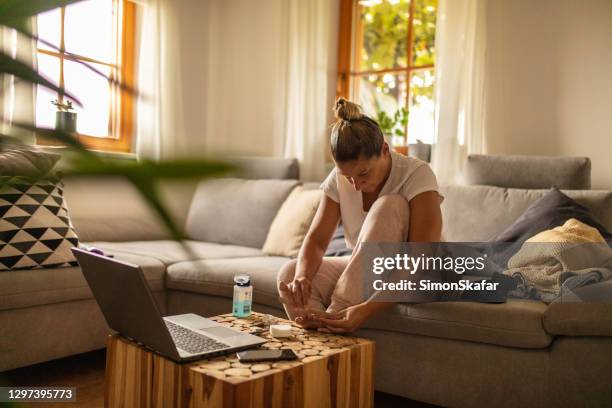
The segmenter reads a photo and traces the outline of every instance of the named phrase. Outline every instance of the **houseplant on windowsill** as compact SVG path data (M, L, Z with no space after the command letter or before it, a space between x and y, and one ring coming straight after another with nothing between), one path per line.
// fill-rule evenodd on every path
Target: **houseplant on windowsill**
M68 100L64 102L57 100L50 102L57 107L55 129L69 133L76 133L77 125L77 112L71 112L74 108L73 109L72 101Z
M379 110L377 114L377 121L384 135L386 142L397 152L404 155L408 155L408 144L406 138L406 130L408 123L408 110L405 108L398 108L391 118L384 110Z

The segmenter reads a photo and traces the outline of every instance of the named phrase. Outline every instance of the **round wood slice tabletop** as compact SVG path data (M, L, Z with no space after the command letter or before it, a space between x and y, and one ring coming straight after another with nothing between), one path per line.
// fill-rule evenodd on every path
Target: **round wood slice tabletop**
M255 376L259 377L276 372L280 369L286 369L323 358L332 354L341 352L354 345L370 341L353 337L310 331L302 328L292 321L258 313L254 313L246 318L239 318L229 315L222 315L209 318L228 327L244 332L254 334L267 340L261 347L265 349L292 349L297 355L299 359L292 361L264 361L251 364L239 362L234 353L227 356L213 358L200 361L192 365L192 369L221 378L239 380ZM275 338L271 336L268 329L270 324L291 324L291 337Z

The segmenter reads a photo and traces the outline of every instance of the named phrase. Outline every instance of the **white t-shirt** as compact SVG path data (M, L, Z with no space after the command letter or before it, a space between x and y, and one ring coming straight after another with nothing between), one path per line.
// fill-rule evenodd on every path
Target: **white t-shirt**
M388 178L379 194L379 197L390 194L398 194L405 197L408 202L417 195L427 191L439 191L436 177L427 163L419 159L402 155L394 151L390 151L391 155L391 170ZM340 205L342 223L344 227L345 240L349 248L354 248L360 231L367 214L363 209L363 197L361 191L357 191L346 177L337 174L336 168L334 168L320 186L324 193ZM441 204L444 198L438 192Z

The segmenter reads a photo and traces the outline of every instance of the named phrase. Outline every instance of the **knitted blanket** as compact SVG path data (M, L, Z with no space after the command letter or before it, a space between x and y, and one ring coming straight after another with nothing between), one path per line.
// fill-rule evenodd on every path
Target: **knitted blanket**
M599 277L600 281L612 279L612 251L601 235L597 230L574 219L570 219L562 226L542 232L526 241L521 248L508 262L508 269L503 273L513 277L517 283L517 288L509 295L525 298L537 299L549 302L557 297L564 281L574 276L590 274L591 277ZM584 280L585 284L592 283L593 279Z

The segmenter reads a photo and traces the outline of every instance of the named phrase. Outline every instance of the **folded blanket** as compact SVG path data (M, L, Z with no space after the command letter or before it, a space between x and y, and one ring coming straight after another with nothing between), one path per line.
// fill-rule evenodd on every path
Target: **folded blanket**
M561 286L566 279L576 276L590 274L590 280L575 280L583 284L596 281L598 277L600 281L612 279L612 251L599 232L595 229L575 219L569 219L566 223L559 227L539 233L525 242L521 248L508 262L508 269L503 273L511 276L517 281L518 287L510 295L527 298L537 299L549 302L555 299L559 294Z

